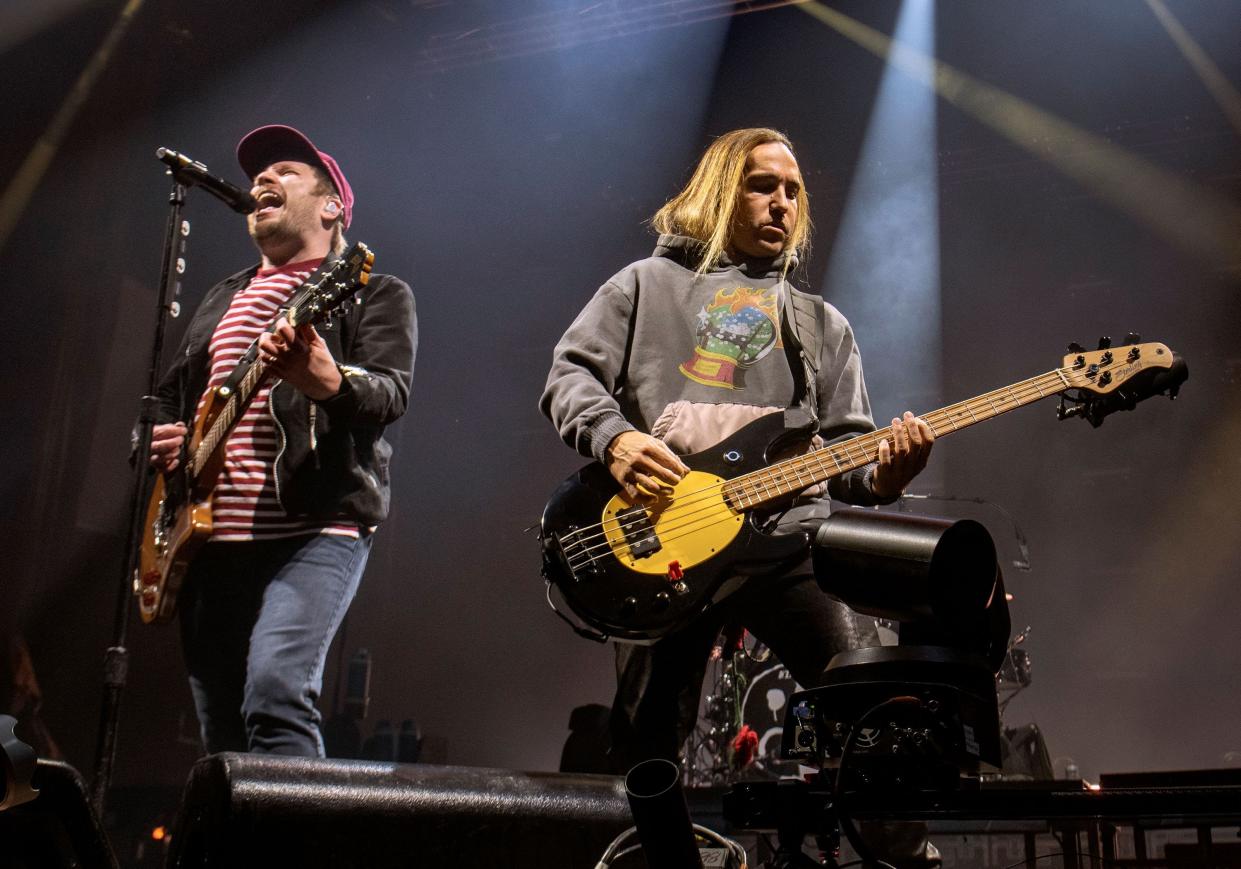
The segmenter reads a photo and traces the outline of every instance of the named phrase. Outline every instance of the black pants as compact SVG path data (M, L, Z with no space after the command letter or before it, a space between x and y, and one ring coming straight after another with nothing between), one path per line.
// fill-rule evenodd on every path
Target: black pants
M814 687L831 658L840 651L879 643L872 620L859 617L844 604L820 591L810 573L800 571L783 577L752 579L748 585L691 625L649 646L616 643L617 691L611 715L612 767L620 775L642 760L658 757L677 761L682 746L696 722L703 679L712 646L723 624L740 624L771 649L800 685Z
M702 685L711 649L722 625L740 624L771 649L801 687L814 687L833 656L839 652L880 643L872 618L860 616L819 589L812 575L804 569L783 577L751 580L747 586L692 625L649 646L616 643L617 691L611 714L611 767L621 776L640 761L658 757L679 762L681 748L696 722ZM878 857L900 869L940 866L938 852L929 844L926 825L921 822L879 822L863 824L862 835Z

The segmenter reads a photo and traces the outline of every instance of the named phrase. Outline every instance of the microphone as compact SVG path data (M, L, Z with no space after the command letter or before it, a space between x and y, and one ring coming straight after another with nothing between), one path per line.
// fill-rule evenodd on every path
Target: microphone
M193 160L186 155L173 150L161 147L157 149L156 156L163 162L170 167L175 178L183 184L200 187L221 200L233 210L241 214L252 213L257 207L257 202L251 194L227 181L210 174L204 164Z

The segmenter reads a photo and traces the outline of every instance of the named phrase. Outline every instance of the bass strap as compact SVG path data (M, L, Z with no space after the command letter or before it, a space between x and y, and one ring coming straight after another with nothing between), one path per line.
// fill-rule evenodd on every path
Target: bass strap
M785 413L785 424L791 428L805 428L813 426L816 433L819 425L817 379L822 341L825 328L825 313L821 301L811 299L809 304L801 304L804 300L796 296L788 280L782 280L778 288L780 299L780 325L784 348L794 383L794 398ZM804 307L812 307L811 311L798 310Z

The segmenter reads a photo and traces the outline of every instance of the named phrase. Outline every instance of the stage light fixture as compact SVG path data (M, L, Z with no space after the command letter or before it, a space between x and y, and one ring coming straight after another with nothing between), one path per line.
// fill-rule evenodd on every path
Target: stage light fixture
M842 510L825 520L814 535L813 562L819 586L858 612L899 621L899 646L856 649L834 656L817 687L794 695L788 702L783 745L784 756L824 768L836 765L848 788L877 786L934 789L955 788L960 777L998 770L1000 763L1000 730L995 674L1004 661L1011 625L994 543L984 526L972 520L955 521L863 510Z

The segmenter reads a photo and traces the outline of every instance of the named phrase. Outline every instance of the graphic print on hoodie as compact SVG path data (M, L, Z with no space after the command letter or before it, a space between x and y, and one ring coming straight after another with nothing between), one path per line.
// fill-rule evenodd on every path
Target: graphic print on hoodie
M745 372L778 345L779 334L778 311L778 295L775 288L757 289L745 286L717 289L713 298L700 309L697 315L693 355L678 366L678 370L691 380L699 384L733 390L743 390L745 386Z

